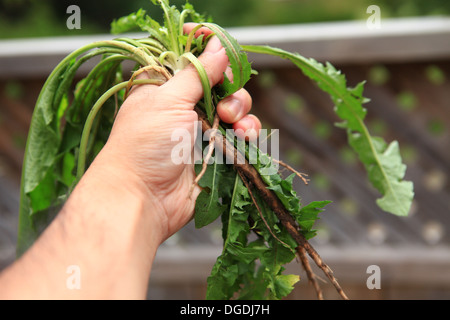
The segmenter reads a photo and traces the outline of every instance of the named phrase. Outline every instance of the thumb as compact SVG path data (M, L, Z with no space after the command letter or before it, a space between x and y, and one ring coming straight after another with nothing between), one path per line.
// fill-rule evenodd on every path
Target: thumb
M194 106L204 95L200 77L196 68L191 64L179 72L171 79L161 87L167 95L175 95L185 103L191 104L193 109ZM214 36L209 41L204 51L198 58L207 73L211 87L213 87L223 79L223 73L225 72L229 62L225 50L222 46L219 39Z

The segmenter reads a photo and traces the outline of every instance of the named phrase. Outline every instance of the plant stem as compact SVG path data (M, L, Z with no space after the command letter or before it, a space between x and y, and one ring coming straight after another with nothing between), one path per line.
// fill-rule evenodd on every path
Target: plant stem
M164 12L166 22L166 26L168 30L168 35L169 35L172 47L171 49L175 52L177 56L180 56L182 51L181 50L182 45L179 43L178 38L178 34L177 30L174 30L174 24L177 22L172 21L171 16L168 10L170 10L170 6L168 9L168 5L165 2L160 0L160 4Z
M212 125L214 120L214 109L212 99L211 87L207 73L200 61L190 52L185 52L182 56L189 60L194 66L196 68L200 78L204 93L204 97L205 109L209 123Z
M145 45L146 45L149 50L156 53L158 55L162 53L163 51L167 51L167 48L164 47L161 42L151 38L145 38L143 39L137 39L136 41Z
M200 24L198 25L192 29L188 36L187 41L185 48L185 53L190 52L191 50L192 41L193 41L196 31L200 29L204 25Z
M79 158L78 159L77 172L76 181L78 182L81 178L85 171L87 152L87 147L89 140L90 133L94 122L95 118L105 102L111 97L119 91L125 88L129 85L129 81L124 81L114 86L104 93L97 101L92 108L86 120L83 130L80 142ZM161 81L153 79L142 79L138 80L133 80L132 85L152 84L156 84L160 85Z

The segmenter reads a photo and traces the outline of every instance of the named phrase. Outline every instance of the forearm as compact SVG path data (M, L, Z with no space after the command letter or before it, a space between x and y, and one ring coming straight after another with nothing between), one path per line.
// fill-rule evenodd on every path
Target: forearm
M96 161L80 182L65 205L63 209L35 244L15 263L0 276L0 298L27 299L70 299L75 298L88 299L141 298L145 297L152 262L158 246L164 238L164 233L161 227L161 209L156 206L145 188L126 175L128 170L114 170L114 166L105 165L108 157L103 156Z

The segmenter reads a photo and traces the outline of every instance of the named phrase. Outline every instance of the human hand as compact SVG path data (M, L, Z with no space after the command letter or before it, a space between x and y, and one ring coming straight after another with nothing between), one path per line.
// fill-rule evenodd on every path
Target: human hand
M109 153L108 159L111 165L120 167L128 173L126 179L142 186L147 192L158 212L152 213L158 215L164 233L162 241L181 228L192 218L196 198L200 190L196 186L190 198L189 193L195 179L194 164L176 164L170 159L173 147L181 145L179 141L171 141L172 133L179 128L190 133L190 141L181 141L193 150L194 140L194 125L198 118L193 106L203 97L203 89L196 69L192 66L187 66L162 86L142 85L134 88L122 106L117 116L109 139L102 153ZM225 123L232 123L235 130L240 129L244 131L252 129L258 132L262 125L257 117L248 114L251 108L252 101L248 92L243 88L220 102L217 106L218 115ZM228 68L228 59L217 37L212 37L204 52L199 58L207 73L212 87L220 82ZM195 24L185 24L185 33L192 30ZM201 28L197 34L212 32L208 29Z

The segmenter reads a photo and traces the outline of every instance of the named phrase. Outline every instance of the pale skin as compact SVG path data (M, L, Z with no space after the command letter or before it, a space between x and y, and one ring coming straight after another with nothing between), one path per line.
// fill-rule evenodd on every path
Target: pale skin
M134 88L120 109L107 143L85 174L56 218L27 252L0 274L0 299L146 299L148 281L157 249L166 239L178 231L192 219L196 199L200 188L195 188L190 198L189 193L195 177L193 164L174 164L171 160L171 150L179 141L171 141L171 133L176 129L186 129L194 135L194 122L199 120L193 106L203 97L203 90L195 67L189 66L161 86L145 85ZM233 124L234 129L259 131L261 124L257 117L249 114L252 102L247 90L242 89L219 103L217 111L222 121ZM227 71L228 60L219 40L214 37L210 41L200 59L207 72L211 85L217 85L223 78L223 73ZM66 284L68 266L79 266L81 289L69 289ZM185 24L185 31L189 32L195 25ZM210 32L201 28L200 32Z

